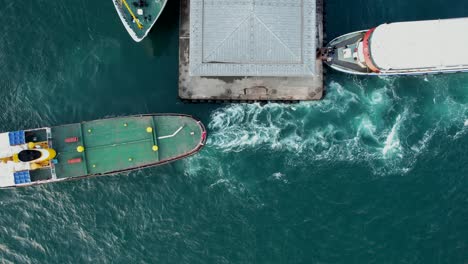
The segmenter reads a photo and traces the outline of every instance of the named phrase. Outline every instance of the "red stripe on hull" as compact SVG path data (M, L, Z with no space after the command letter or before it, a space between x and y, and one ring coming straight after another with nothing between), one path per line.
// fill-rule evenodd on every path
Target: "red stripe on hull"
M370 38L372 34L376 28L373 28L366 32L366 33L363 40L363 49L365 62L368 68L374 72L378 73L381 71L380 70L374 63L371 57L369 43Z

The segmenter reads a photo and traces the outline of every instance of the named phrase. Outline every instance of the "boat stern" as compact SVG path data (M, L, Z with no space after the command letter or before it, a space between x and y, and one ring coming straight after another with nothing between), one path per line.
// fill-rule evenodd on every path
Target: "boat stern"
M54 163L56 155L56 151L51 148L50 128L42 128L40 129L24 130L2 133L0 135L0 187L3 188L11 187L26 186L50 180L54 178Z

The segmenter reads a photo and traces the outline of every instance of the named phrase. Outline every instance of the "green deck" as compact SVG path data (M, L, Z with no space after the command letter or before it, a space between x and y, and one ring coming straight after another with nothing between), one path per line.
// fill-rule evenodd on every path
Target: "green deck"
M130 12L125 4L123 0L113 0L119 9L119 11L125 19L128 26L134 31L138 38L142 38L155 22L165 5L167 0L143 0L143 3L146 3L147 6L139 6L140 0L126 0L128 6L133 14L138 20L142 27L140 30L137 23L134 20ZM142 15L138 15L138 9L142 9L143 13Z
M57 178L66 178L97 174L103 174L135 168L142 166L156 164L165 160L172 159L188 154L199 146L203 131L202 127L193 118L186 116L138 116L136 117L114 118L55 127L52 127L52 146L57 152L57 163L55 167ZM66 143L65 138L78 137L79 141L74 143ZM69 164L68 160L81 158L83 162ZM77 146L84 146L85 151L80 154L77 150ZM148 127L154 128L151 133L146 132ZM180 131L172 137L165 137L173 134L178 130ZM157 151L152 151L155 145L159 147Z

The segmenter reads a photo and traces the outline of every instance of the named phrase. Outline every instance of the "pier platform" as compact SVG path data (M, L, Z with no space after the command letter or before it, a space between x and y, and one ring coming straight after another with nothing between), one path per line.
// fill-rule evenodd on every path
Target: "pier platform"
M296 101L319 100L324 94L322 61L317 56L317 50L323 46L323 0L271 0L239 1L187 0L180 0L179 63L179 96L183 101L194 102L216 101L220 102L251 101Z

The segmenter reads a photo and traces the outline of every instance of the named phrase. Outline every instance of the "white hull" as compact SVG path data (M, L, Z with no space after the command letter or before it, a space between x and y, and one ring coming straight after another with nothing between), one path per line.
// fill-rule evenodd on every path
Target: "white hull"
M327 61L323 61L330 67L335 70L350 74L358 75L381 76L395 76L418 75L430 75L434 74L457 73L468 72L468 66L462 65L458 67L454 67L450 68L445 67L426 69L418 69L396 70L385 70L381 69L380 72L363 72L354 70L334 61ZM334 46L339 46L341 42L342 42L348 38L352 38L354 36L361 35L370 30L361 30L355 32L349 33L338 37L329 42L326 48L331 48Z

